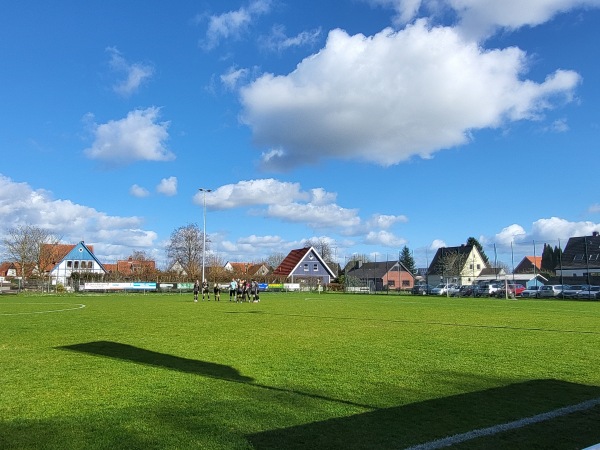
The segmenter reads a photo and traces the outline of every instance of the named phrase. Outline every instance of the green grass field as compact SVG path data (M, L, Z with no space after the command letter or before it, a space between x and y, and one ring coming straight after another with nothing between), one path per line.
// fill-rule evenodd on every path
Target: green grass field
M435 440L491 427L494 432L452 446L463 449L580 449L600 442L600 303L528 300L460 299L409 296L263 293L260 303L201 302L194 304L190 295L130 294L126 295L0 296L0 449L270 449L317 448L370 449L435 448ZM591 401L593 405L498 433L497 425L510 423Z

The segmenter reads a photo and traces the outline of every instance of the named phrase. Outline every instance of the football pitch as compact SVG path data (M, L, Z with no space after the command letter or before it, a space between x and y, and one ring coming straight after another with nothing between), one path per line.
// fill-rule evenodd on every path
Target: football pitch
M0 297L0 448L5 449L425 449L443 448L476 449L581 449L600 443L600 302L484 299L406 296L291 293L263 293L260 303L234 303L224 294L219 302L193 302L191 294L24 295Z

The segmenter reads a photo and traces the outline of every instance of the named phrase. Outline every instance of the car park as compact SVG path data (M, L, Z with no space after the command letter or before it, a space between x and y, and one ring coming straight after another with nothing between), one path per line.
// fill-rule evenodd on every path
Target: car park
M585 290L581 290L576 294L575 298L579 299L592 300L599 300L600 298L600 286L588 286Z
M570 287L567 285L545 285L540 288L539 293L539 298L560 298L564 290Z
M524 298L538 298L539 291L542 286L540 285L535 285L527 288L523 291L521 293L521 297Z

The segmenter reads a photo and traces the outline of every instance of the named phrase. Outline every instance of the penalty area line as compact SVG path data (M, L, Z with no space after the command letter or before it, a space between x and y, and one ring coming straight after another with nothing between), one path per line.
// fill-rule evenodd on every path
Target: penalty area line
M474 430L464 433L451 436L406 448L405 450L435 450L482 437L489 436L550 420L577 412L584 411L600 405L600 397L577 404L561 408L551 411L515 421Z

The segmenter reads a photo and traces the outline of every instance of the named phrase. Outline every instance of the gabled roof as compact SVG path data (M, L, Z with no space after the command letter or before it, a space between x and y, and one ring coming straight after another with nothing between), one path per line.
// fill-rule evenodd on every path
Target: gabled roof
M431 275L434 274L441 274L441 263L443 258L447 255L456 254L465 258L465 264L468 257L471 253L474 250L478 252L477 248L471 245L460 245L462 246L448 247L442 247L438 249L429 267L428 273Z
M539 271L541 269L541 265L542 257L540 256L525 256L521 262L517 266L514 270L515 273L526 272L532 272L534 267Z
M312 253L315 255L325 269L326 269L330 276L334 277L335 275L318 253L313 247L306 247L304 248L292 250L288 255L273 272L273 275L289 277L304 259L308 255Z
M304 248L291 250L289 254L284 259L277 268L273 271L273 275L289 276L300 263L306 254L313 248L306 247Z
M414 275L407 270L405 266L397 261L383 261L381 262L366 262L352 268L347 271L347 276L350 276L362 279L371 278L375 278L382 279L388 272L397 270L399 263L400 265L400 271L406 272L414 277Z
M65 260L94 260L98 264L100 268L106 272L106 270L103 265L92 252L92 246L86 246L84 242L82 241L72 247L59 261L58 259L52 270L56 269L61 262ZM66 245L64 244L56 244L59 245Z
M596 268L600 267L600 235L596 232L591 236L571 237L568 241L566 246L562 254L561 263L562 269L569 268L585 269L590 268ZM558 269L561 267L555 267Z

